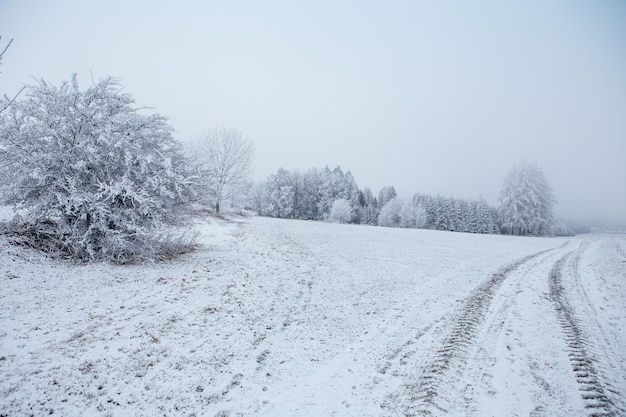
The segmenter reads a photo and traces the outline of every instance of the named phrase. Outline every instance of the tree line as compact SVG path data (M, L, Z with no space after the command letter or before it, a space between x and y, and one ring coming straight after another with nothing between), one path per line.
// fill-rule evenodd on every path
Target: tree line
M370 188L359 188L353 175L339 168L312 168L304 172L281 169L257 186L250 183L254 149L251 142L236 128L209 128L188 143L187 148L172 136L173 129L164 116L143 114L114 78L107 78L86 89L80 89L76 76L57 87L44 81L24 88L25 97L0 97L0 196L2 204L12 204L17 215L0 229L15 242L81 260L105 260L117 262L165 258L193 248L193 239L176 231L189 213L191 204L202 204L216 214L229 207L250 208L260 215L281 218L478 233L500 233L543 236L568 232L566 227L556 222L552 213L555 200L543 174L536 164L517 163L506 178L499 197L500 207L496 209L481 199L471 200L416 194L410 199L399 198L393 185L384 187L375 195ZM7 48L0 52L1 60Z
M475 233L499 233L498 210L488 205L483 199L469 200L416 193L411 199L399 198L394 186L385 186L375 196L371 189L367 187L360 189L350 171L344 172L339 166L331 170L327 168L312 168L302 173L298 171L291 172L282 168L254 189L250 202L250 208L263 216L307 220L322 220L334 222L395 227L417 228Z

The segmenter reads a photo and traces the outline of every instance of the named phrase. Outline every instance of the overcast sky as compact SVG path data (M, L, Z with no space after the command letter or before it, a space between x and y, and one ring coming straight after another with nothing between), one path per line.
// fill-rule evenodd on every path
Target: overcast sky
M626 220L626 4L623 0L589 1L208 1L58 1L0 0L0 33L3 47L10 38L15 39L0 68L0 92L10 94L39 78L57 84L77 73L83 88L108 75L116 76L138 103L170 118L178 138L183 141L211 126L233 126L243 131L256 146L256 180L264 179L279 168L296 169L339 165L354 174L359 186L378 190L385 185L394 185L401 196L409 197L416 192L468 198L482 197L495 206L504 177L513 164L522 158L540 164L559 202L556 213L567 218L603 216Z

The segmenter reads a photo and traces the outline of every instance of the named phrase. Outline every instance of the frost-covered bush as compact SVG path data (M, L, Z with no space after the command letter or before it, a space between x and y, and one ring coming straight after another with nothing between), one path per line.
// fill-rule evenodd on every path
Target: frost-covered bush
M333 202L330 210L327 221L335 223L349 223L352 219L352 208L349 201L345 199L338 199Z
M121 93L119 84L110 77L81 92L75 77L58 88L42 81L28 89L28 96L16 102L0 117L0 177L4 201L13 204L20 214L9 228L16 240L35 247L64 252L79 260L104 259L119 262L163 256L185 247L185 240L173 237L168 228L177 218L179 208L191 194L192 185L184 170L185 164L181 146L172 136L172 129L163 116L139 114L130 95Z

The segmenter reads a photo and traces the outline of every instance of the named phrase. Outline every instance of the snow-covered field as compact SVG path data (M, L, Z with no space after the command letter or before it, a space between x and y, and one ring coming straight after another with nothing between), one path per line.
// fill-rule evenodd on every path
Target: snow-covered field
M495 416L571 416L622 415L626 414L626 236L585 236L565 239L508 237L256 218L218 223L209 220L199 225L201 249L169 262L137 266L75 265L0 241L0 416L58 415L67 416L403 416L408 415Z

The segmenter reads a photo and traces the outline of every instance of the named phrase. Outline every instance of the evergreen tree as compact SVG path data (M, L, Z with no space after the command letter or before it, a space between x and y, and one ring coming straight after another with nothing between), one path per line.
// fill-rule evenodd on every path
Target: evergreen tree
M434 201L434 212L435 216L434 221L434 230L440 230L445 231L450 230L450 200L441 196L437 196Z
M556 201L541 169L535 164L529 164L522 161L512 167L505 180L499 198L500 205L499 210L499 216L503 233L517 235L534 235L543 236L551 233L553 224L553 207Z
M378 207L378 203L371 190L366 187L361 193L362 197L360 213L360 224L377 225L378 223L378 218L379 212Z

